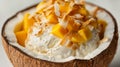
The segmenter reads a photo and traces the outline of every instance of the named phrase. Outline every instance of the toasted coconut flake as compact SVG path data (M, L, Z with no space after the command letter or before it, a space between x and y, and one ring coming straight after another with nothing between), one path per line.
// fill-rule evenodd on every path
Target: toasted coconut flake
M66 29L67 25L68 25L68 21L64 21L63 19L58 18L58 20L61 26Z
M71 0L74 1L75 4L79 4L84 5L85 4L85 0Z
M46 3L42 5L41 5L38 7L37 8L36 12L37 12L44 9L45 8L51 5L52 4L52 0L47 0L49 1L44 0Z
M47 11L45 13L46 16L50 15L53 11L51 10Z
M70 0L65 0L66 2L70 2Z
M39 15L37 15L33 18L35 18L36 22L40 23L41 19L40 21Z
M85 5L85 0L80 0L80 4L82 5Z
M72 45L72 50L77 50L75 49L79 48L79 45L75 43Z
M42 11L47 11L51 9L51 7L52 9L54 5L51 5L49 6Z
M93 21L95 21L95 19L94 18L90 18L90 19L85 22L84 22L82 27L85 27Z
M80 24L82 22L79 20L74 20L75 23Z
M80 1L82 0L74 0L75 4L80 4Z
M59 5L56 1L54 4L55 14L58 16L60 16Z
M40 19L42 23L47 23L48 21L44 13L43 12L40 16L39 14L39 19Z
M79 14L75 14L74 17L78 19L82 18L83 16Z
M92 13L93 13L93 15L95 18L99 9L98 7L95 7Z

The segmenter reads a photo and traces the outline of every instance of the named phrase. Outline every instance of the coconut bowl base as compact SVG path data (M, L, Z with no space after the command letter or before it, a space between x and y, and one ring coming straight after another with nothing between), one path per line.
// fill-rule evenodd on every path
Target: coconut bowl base
M55 63L43 60L40 60L27 55L23 52L17 48L9 44L5 36L4 35L4 29L5 25L3 26L2 33L2 39L4 48L8 56L14 67L108 67L114 56L116 52L117 46L118 37L118 33L117 24L114 18L113 19L115 27L114 35L112 40L108 48L106 49L101 53L95 57L89 60L78 60L76 59L68 62L62 63ZM13 17L12 17L6 21L6 23L11 19L15 17L14 15ZM112 16L111 13L110 15Z

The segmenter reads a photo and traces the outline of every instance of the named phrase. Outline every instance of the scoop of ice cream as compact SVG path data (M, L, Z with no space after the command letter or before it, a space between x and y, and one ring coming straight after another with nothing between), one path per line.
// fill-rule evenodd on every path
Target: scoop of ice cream
M97 42L99 41L99 37L97 32L98 31L94 30L92 32L93 37L87 42L83 44L81 44L83 45L74 43L76 45L80 45L82 45L78 47L78 49L74 50L71 49L66 47L67 46L62 46L60 43L62 39L59 38L54 36L55 35L50 34L50 33L52 26L50 26L46 27L41 36L40 32L39 34L40 30L40 26L38 25L37 25L32 28L32 32L31 33L30 32L26 41L26 48L29 49L34 52L38 54L42 54L50 57L56 59L62 59L72 56L80 57L82 58L87 55L87 54L91 52L98 47Z

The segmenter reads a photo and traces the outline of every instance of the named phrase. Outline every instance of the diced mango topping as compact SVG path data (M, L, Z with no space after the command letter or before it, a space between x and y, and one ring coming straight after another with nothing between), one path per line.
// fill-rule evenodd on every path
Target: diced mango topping
M23 30L23 21L21 22L19 22L15 27L14 31L15 33Z
M73 26L70 24L68 24L67 28L70 32L71 31L73 30Z
M41 13L43 8L40 9L40 7L44 5L46 3L43 1L39 3L36 8L37 9L37 13Z
M74 30L73 23L74 25L74 21L72 20L70 20L67 26L68 31L70 31Z
M17 24L14 31L18 42L20 45L25 46L25 41L27 37L27 33L30 28L33 24L35 22L33 18L29 18L30 14L26 13L28 14L25 14L23 21L21 23Z
M105 29L107 25L106 21L102 20L98 20L99 28L100 31L99 34L100 39L102 39L104 35Z
M55 14L51 13L51 14L47 16L48 22L49 23L54 24L58 23L58 22L57 18Z
M79 34L84 40L85 41L89 40L92 36L92 34L89 28L85 27L87 28L82 29L78 31Z
M37 5L36 9L38 9L43 5L46 3L43 1L41 2Z
M60 38L64 38L65 34L68 32L66 28L65 30L59 23L54 26L53 27L51 33L56 36Z
M68 22L67 29L70 31L78 31L80 27L81 24L76 22L70 22L69 24Z
M17 41L21 46L25 46L25 40L27 36L27 33L24 31L20 31L15 33L17 40Z
M88 29L90 28L83 28L85 29L80 29L78 32L77 34L77 32L72 35L71 40L72 42L76 42L83 43L87 41L91 38L92 34L90 30Z
M77 33L76 33L72 35L71 41L74 42L78 42L83 43L85 41L82 36Z
M24 17L24 29L27 33L28 31L35 21L33 18L29 18L30 14L26 13Z
M81 8L80 10L79 8L79 13L82 15L87 16L89 14L87 10L85 8Z
M60 11L61 13L66 12L70 9L69 7L69 3L64 3L66 4L62 4L58 7L60 7Z

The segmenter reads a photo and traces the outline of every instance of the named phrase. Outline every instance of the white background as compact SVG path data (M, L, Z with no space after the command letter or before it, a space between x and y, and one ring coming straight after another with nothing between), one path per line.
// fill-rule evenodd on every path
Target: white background
M36 3L40 2L42 0L0 0L0 32L1 34L1 29L3 24L7 18L8 18L14 14L18 11L27 7ZM118 23L118 26L120 26L120 0L86 0L89 1L105 8L113 14L113 15L116 19ZM13 67L6 54L3 48L1 40L0 41L0 67ZM110 67L120 67L120 43L117 45L119 45L118 47L117 54L116 54L114 59L111 64ZM119 32L120 34L120 29Z

